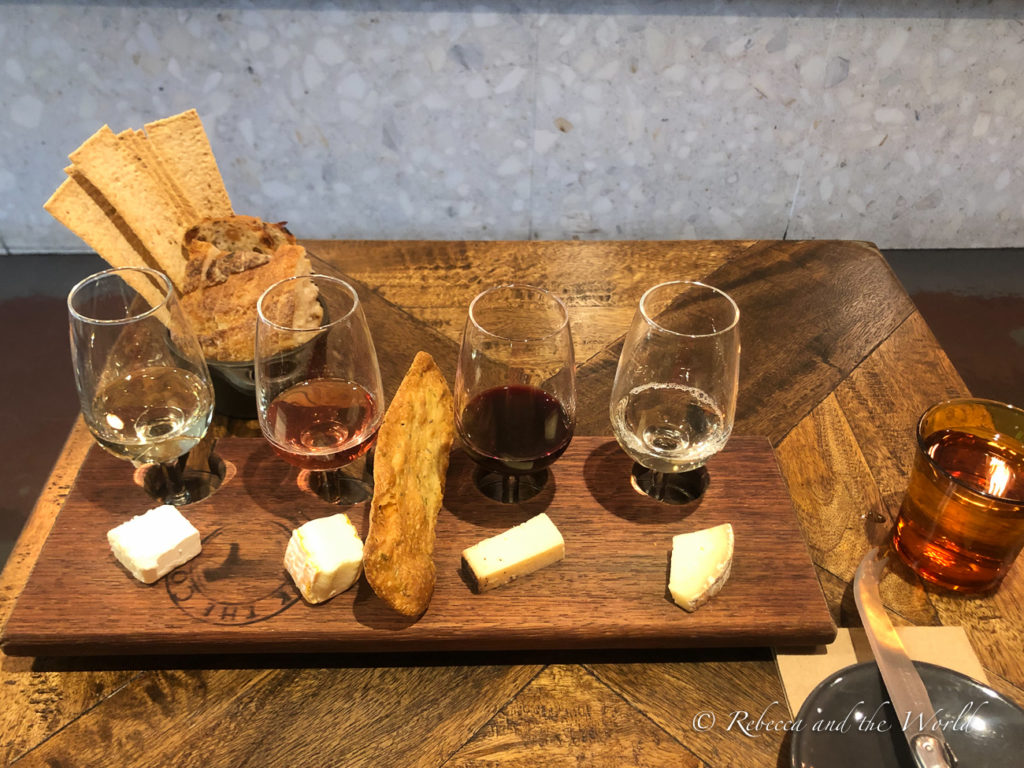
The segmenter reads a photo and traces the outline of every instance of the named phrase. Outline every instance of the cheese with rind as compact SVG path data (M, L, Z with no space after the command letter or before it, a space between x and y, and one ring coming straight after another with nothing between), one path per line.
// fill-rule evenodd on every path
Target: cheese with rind
M285 554L284 565L305 600L314 604L323 602L350 588L358 579L362 571L363 544L356 529L346 514L341 513L312 520L293 530Z
M462 556L465 572L474 583L476 591L482 592L502 585L547 566L564 558L564 541L556 526L546 514L542 513L502 533L479 542L463 551Z
M107 532L108 542L115 557L140 582L151 584L178 566L184 564L201 552L201 539L198 530L172 505L160 505L119 525Z
M720 591L730 575L734 548L734 533L731 524L726 523L717 526L674 536L668 589L674 601L681 607L690 612L694 611L707 602Z

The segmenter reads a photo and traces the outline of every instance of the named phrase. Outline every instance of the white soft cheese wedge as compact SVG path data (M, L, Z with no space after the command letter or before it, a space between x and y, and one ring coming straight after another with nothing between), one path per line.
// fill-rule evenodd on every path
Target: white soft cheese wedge
M161 505L133 518L107 532L108 542L115 557L140 582L151 584L178 566L185 563L201 552L201 539L198 530L172 505Z
M493 537L481 541L463 551L462 556L465 571L475 584L476 591L482 592L507 583L519 577L533 572L564 558L564 541L558 529L546 514L542 513L521 524Z
M363 542L347 515L340 513L328 517L315 519L307 522L292 532L285 554L284 565L305 600L314 604L323 602L350 588L360 577L362 570Z
M668 587L674 601L681 607L690 612L694 611L709 600L720 591L730 575L734 548L734 533L731 524L725 523L714 527L674 536Z

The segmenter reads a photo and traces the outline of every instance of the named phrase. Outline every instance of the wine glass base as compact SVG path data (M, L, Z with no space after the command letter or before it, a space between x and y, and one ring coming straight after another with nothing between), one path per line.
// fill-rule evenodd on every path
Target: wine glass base
M536 473L517 476L518 481L514 490L509 491L506 485L506 476L499 473L485 470L478 467L474 472L473 481L479 491L488 498L495 501L514 504L524 502L538 495L544 488L548 480L549 474L546 469Z
M365 502L373 496L373 486L372 481L369 477L358 478L348 474L341 470L319 471L304 470L299 473L298 484L303 491L311 493L330 503L342 506L360 504Z
M638 492L664 503L678 505L686 504L701 497L708 486L710 478L706 468L700 467L683 473L661 473L634 463L631 473L631 485Z
M150 496L164 504L182 506L200 501L212 495L224 481L227 471L227 467L224 461L214 454L209 457L208 466L202 469L186 467L187 453L177 461L169 465L153 464L142 466L136 471L136 481Z

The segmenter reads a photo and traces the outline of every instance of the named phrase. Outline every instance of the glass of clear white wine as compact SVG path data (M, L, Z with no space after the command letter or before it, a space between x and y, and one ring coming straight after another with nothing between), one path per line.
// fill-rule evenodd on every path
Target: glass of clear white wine
M723 449L732 431L737 397L740 353L739 308L727 293L701 282L673 281L651 287L643 295L626 336L616 372L610 404L611 423L619 445L635 462L631 481L634 488L658 500L673 503L683 503L699 496L707 486L708 476L704 463Z
M204 437L213 416L213 389L201 348L179 305L174 289L167 275L152 269L128 267L105 270L86 278L73 287L68 297L72 362L84 420L100 446L117 457L129 460L136 467L153 466L146 474L145 489L164 503L179 505L196 500L197 491L185 480L185 462L189 451Z

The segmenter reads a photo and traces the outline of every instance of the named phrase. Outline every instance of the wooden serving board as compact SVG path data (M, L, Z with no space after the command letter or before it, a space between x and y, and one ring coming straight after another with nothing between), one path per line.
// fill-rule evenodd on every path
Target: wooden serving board
M95 447L88 455L0 639L4 652L11 655L80 655L142 653L333 652L807 645L831 641L836 633L770 443L764 438L735 436L709 464L710 485L700 500L679 507L662 504L636 493L629 484L630 461L610 437L576 437L540 494L517 508L488 500L472 485L473 463L460 450L453 453L444 508L439 515L436 550L437 584L429 610L416 620L400 616L375 596L363 577L350 591L315 607L300 598L281 562L291 530L309 519L335 513L340 509L298 489L297 472L275 456L263 439L226 438L216 450L234 472L215 494L182 510L204 537L201 555L150 586L139 583L113 559L106 541L107 530L155 504L132 480L129 466ZM483 595L471 592L459 569L462 549L545 510L560 529L566 542L566 560ZM720 594L692 615L674 605L666 590L672 535L728 521L735 529L735 557L730 578ZM344 508L365 538L369 505Z

